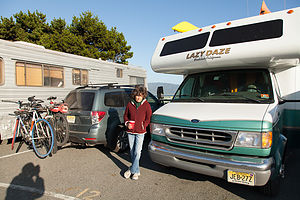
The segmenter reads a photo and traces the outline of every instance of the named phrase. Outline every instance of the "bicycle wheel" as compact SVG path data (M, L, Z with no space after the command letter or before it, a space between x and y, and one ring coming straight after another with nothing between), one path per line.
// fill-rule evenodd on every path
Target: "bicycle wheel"
M53 148L54 142L54 136L52 128L48 121L44 119L40 119L35 122L35 123L31 133L32 139L32 144L36 155L40 158L44 158L48 156L51 152Z
M60 113L56 113L54 116L54 127L56 134L57 146L60 147L64 145L68 142L69 138L69 128L67 120L65 115L64 115Z

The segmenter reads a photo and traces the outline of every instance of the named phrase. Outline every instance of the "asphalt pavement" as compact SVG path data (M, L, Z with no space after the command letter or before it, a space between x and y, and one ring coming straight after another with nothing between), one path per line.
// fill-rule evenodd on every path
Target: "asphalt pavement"
M256 187L252 187L229 183L224 180L173 168L169 168L153 163L149 156L146 148L149 140L145 141L140 163L141 169L141 175L137 181L123 178L123 174L127 169L130 164L130 158L128 152L120 153L114 153L102 146L81 147L81 146L68 144L52 156L44 159L38 159L32 150L28 150L24 144L18 153L11 150L11 145L4 140L0 146L0 199L75 199L94 200L98 199L109 200L127 199L135 200L140 199L147 200L160 199L173 200L182 199L186 200L201 199L209 200L212 199L253 199L257 200L262 199L300 199L300 191L297 183L300 178L300 149L290 147L287 159L286 174L280 193L277 197L270 198L263 195Z

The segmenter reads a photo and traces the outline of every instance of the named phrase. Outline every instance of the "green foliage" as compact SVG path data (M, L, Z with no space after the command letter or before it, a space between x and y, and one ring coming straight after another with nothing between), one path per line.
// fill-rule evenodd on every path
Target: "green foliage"
M106 26L99 18L88 11L83 13L78 17L74 16L71 25L68 26L65 20L60 18L52 20L49 25L46 21L46 15L36 11L32 13L29 11L25 15L22 11L9 18L1 17L0 26L0 38L13 41L24 41L42 45L46 48L64 52L93 58L112 61L114 62L128 64L127 60L133 56L133 52L130 52L131 46L128 46L123 33L119 33L115 27L108 30Z

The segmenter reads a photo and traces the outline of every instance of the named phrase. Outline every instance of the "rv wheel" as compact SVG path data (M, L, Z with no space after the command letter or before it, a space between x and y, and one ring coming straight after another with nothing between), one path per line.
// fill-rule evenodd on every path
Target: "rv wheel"
M262 193L268 196L272 196L273 197L279 194L281 185L283 180L285 171L284 172L285 166L283 162L279 170L279 174L275 179L271 180L269 180L267 184L261 187L261 189Z

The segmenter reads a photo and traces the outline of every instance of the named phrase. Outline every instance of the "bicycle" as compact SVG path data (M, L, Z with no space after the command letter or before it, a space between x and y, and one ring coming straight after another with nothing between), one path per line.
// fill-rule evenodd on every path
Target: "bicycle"
M52 126L56 134L57 146L60 147L61 147L67 143L69 139L69 127L68 122L65 115L64 114L68 112L68 108L66 103L57 103L53 101L58 97L50 96L50 97L46 99L50 101L50 106L47 107L47 114L46 119L49 121L51 121Z
M32 146L36 155L40 158L46 158L51 152L53 148L54 142L54 134L52 128L50 124L47 120L41 118L37 111L40 107L33 101L30 103L25 103L24 105L22 101L1 100L4 102L15 103L19 105L19 109L16 111L14 111L14 116L16 117L13 135L12 144L12 151L14 148L14 144L18 136L22 136L22 140L19 144L17 151L19 150L21 146L24 142L30 147ZM28 98L29 101L33 99Z

